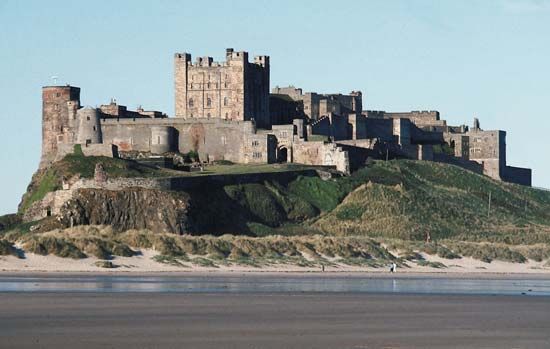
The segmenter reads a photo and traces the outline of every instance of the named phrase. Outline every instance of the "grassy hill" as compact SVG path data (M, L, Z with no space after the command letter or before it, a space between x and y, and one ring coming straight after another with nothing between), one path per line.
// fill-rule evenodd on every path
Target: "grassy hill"
M318 219L313 226L328 234L335 235L363 235L411 240L422 240L429 231L432 238L477 241L501 242L514 244L525 243L550 242L550 192L504 183L449 165L430 162L398 160L400 161L378 162L371 167L361 171L356 175L362 178L362 184L350 192L338 206Z
M189 215L195 226L193 234L297 235L312 234L393 238L408 240L423 240L428 232L432 239L502 242L513 244L550 242L550 192L502 182L464 170L456 166L425 161L393 160L389 162L377 161L347 177L324 180L320 178L300 176L288 183L274 180L264 182L226 185L219 181L213 181L205 187L197 187L188 191L192 203ZM62 177L68 178L76 174L82 177L92 177L95 164L101 161L110 177L155 177L173 175L167 170L157 170L133 162L99 157L85 157L75 154L36 174L20 207L20 212L47 193L60 187ZM245 165L233 165L217 171L234 172Z
M193 234L210 236L177 238L151 231L140 237L158 242L142 246L131 239L126 241L122 232L99 232L95 240L87 232L97 228L84 229L77 237L70 229L50 235L44 233L44 229L30 233L32 223L20 224L17 216L0 217L4 231L0 233L7 242L0 254L14 254L11 243L18 241L31 251L81 258L86 255L117 255L117 249L127 253L126 247L163 246L167 240L178 251L189 239L224 249L223 258L249 263L254 257L253 245L260 244L265 253L261 258L286 258L296 256L301 264L312 255L322 259L328 246L339 251L331 253L353 263L369 263L372 255L374 246L380 251L399 251L399 260L426 263L418 253L424 253L448 259L470 256L488 263L493 260L524 262L527 258L538 261L550 259L550 192L496 181L451 165L420 161L394 160L374 162L350 176L326 180L316 177L300 176L289 182L274 180L259 183L225 184L220 181L207 182L206 186L195 187L187 192L190 198L189 222L193 222ZM36 175L24 203L59 185L59 177L78 173L84 177L92 176L95 163L101 160L110 176L166 176L165 170L153 170L134 163L104 158L83 158L76 156L65 160ZM274 254L269 246L284 243L285 249ZM162 251L168 260L178 253ZM427 232L431 235L432 243L424 243ZM392 260L391 254L376 258ZM204 258L210 258L213 252L208 250ZM231 248L227 247L227 239L231 239ZM45 221L39 224L43 227L49 226Z

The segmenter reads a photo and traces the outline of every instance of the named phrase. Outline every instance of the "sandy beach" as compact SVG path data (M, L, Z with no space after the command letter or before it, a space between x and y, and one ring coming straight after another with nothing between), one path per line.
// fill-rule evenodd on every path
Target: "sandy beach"
M79 259L62 258L51 255L45 256L29 253L25 253L25 258L19 258L12 256L0 256L0 273L60 273L135 273L139 274L148 273L234 273L300 273L321 272L321 268L283 264L275 264L259 267L248 265L230 264L220 263L215 266L205 266L194 264L190 262L182 262L182 265L174 265L158 262L153 259L159 253L151 249L142 249L140 255L132 257L114 257L111 261L116 268L103 268L96 265L98 259L94 257ZM545 265L547 261L537 262L530 260L525 263L514 263L498 261L487 263L467 257L459 259L445 259L432 255L422 254L426 261L443 263L446 268L437 268L422 266L409 262L407 267L401 267L397 269L397 274L434 274L457 275L463 274L474 275L507 274L546 275L550 276L550 267ZM335 263L335 265L325 267L324 273L361 273L388 274L389 268L376 268Z
M550 311L550 303L546 297L468 296L350 294L183 294L149 293L145 294L59 293L0 293L0 302L4 305L0 314L0 347L5 348L196 348L200 349L221 348L464 348L549 348L548 322Z

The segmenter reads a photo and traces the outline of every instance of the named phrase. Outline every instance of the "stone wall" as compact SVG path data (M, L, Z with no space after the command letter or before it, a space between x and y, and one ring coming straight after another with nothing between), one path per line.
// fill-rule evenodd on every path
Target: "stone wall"
M82 145L81 150L85 156L95 156L114 157L118 157L118 151L116 145L103 143L104 144L96 144Z
M506 163L506 131L491 131L473 130L466 133L469 137L470 159L476 161L481 162L490 159L498 159L504 166Z
M397 142L397 140L393 133L393 121L390 119L386 119L366 118L365 123L365 131L367 139L379 139L386 142Z
M469 137L463 134L447 133L447 132L443 134L444 139L449 146L454 149L454 156L467 160L469 160L470 152Z
M344 150L335 143L313 142L295 142L293 156L295 162L308 165L334 166L339 171L346 173L350 173L350 169L348 152Z
M446 121L440 119L440 113L437 111L422 111L400 112L394 112L378 111L368 110L363 112L364 115L370 118L388 118L395 119L395 118L408 119L409 120L418 127L425 129L435 128L437 130L442 131L438 128L446 128Z
M510 166L505 166L501 175L502 179L507 182L530 186L532 185L532 169L514 167Z
M352 131L353 127L348 120L348 116L343 116L331 113L328 114L328 115L321 118L311 124L312 130L312 134L317 135L321 135L326 136L335 141L342 140L346 140L351 138Z
M322 94L311 92L303 93L302 89L290 86L288 87L276 87L272 89L272 93L278 95L286 95L293 100L302 102L303 109L301 110L310 119L315 121L331 113L341 115L347 115L349 114L360 115L362 111L362 93L359 91L352 91L349 95L339 94Z
M277 145L275 140L266 133L257 133L254 123L250 121L239 121L223 120L214 118L208 119L198 119L169 118L165 119L102 119L102 126L104 142L110 144L115 144L120 151L151 151L152 137L153 132L162 127L172 129L171 133L175 138L172 150L184 153L191 151L199 152L200 159L206 161L227 160L239 163L266 163L273 162L276 157L275 153Z

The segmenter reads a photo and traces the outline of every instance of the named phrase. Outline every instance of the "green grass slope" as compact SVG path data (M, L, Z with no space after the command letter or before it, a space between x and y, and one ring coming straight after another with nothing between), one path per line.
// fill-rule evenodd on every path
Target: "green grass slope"
M326 234L337 235L361 235L409 240L422 240L428 232L433 239L444 239L499 242L515 244L526 243L550 242L550 192L500 182L462 169L451 165L420 161L397 160L386 162L377 162L370 167L360 171L355 175L363 183L350 192L334 209L319 218L313 226Z

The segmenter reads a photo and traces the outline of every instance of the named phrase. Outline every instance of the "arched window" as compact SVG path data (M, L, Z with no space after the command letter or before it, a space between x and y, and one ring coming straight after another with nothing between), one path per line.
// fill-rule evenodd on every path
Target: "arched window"
M207 117L210 118L211 116L210 112L209 114L208 112Z
M189 103L189 107L193 107L194 105L193 99L191 98L189 98L189 102L187 103Z
M207 83L207 88L210 89L211 85L210 87L210 82Z
M224 97L223 105L226 106L228 105L228 98L226 97Z
M211 107L211 99L209 96L207 99L207 107Z

